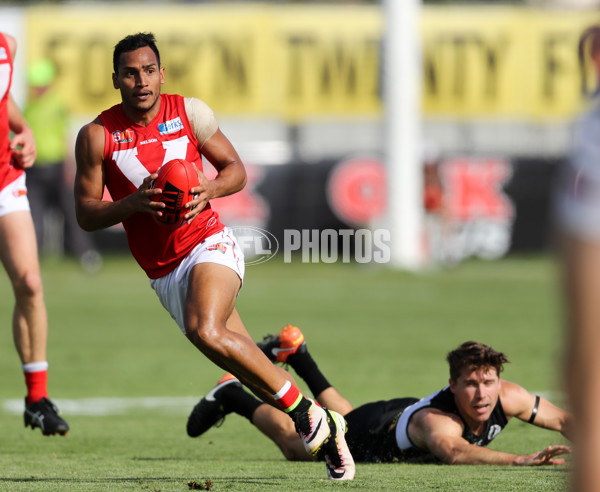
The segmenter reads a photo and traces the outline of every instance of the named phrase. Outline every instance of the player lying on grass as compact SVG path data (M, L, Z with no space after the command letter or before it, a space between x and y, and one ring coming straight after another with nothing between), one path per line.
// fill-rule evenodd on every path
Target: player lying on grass
M319 403L344 415L348 425L346 440L355 462L443 462L449 464L540 465L561 465L565 459L555 457L571 452L568 445L554 445L530 454L520 455L493 450L486 447L514 417L543 428L558 431L566 438L570 437L571 415L540 396L533 395L517 384L501 380L500 374L508 360L505 355L482 343L466 342L447 355L450 371L449 386L424 398L404 398L368 403L354 409L325 378L308 351L302 333L298 328L288 325L282 329L279 336L268 335L258 345L271 360L288 364L304 379ZM196 438L224 419L225 415L235 412L245 417L277 444L288 460L314 460L306 453L289 419L277 409L263 403L244 390L240 382L231 375L226 375L194 408L187 421L187 433Z

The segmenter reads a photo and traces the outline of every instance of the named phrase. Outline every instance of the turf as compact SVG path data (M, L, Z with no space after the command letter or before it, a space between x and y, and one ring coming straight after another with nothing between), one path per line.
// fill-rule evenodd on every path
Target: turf
M183 336L156 299L141 270L129 256L107 257L100 273L86 276L74 262L49 258L42 263L50 326L49 352L51 397L57 402L102 397L187 397L189 404L167 409L141 406L105 416L64 414L72 428L67 437L44 437L23 427L22 415L9 410L3 403L24 397L23 378L11 338L10 325L13 297L5 274L0 281L0 313L5 327L0 336L0 491L86 491L107 490L176 491L189 490L191 484L217 491L350 490L459 490L464 491L565 490L571 466L526 468L386 464L358 466L354 482L336 483L327 480L323 463L286 463L275 446L240 416L229 416L224 426L193 440L185 435L185 421L194 401L213 386L222 373L198 353ZM327 376L353 404L400 396L423 396L442 387L447 381L446 352L468 339L480 340L506 352L511 360L503 377L545 394L561 405L561 316L556 267L548 257L513 257L496 262L470 261L452 269L414 274L361 265L283 263L279 258L247 269L245 284L238 301L238 309L255 340L289 322L303 328L309 348ZM491 447L517 453L529 453L564 441L559 435L513 420Z

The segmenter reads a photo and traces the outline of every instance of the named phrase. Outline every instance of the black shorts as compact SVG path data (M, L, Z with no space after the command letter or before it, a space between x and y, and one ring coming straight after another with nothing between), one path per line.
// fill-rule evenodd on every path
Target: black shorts
M355 462L389 462L402 460L403 454L397 446L395 436L395 425L402 411L410 405L420 400L408 397L384 401L384 400L365 404L356 408L345 416L348 426L348 431L346 435L346 440Z

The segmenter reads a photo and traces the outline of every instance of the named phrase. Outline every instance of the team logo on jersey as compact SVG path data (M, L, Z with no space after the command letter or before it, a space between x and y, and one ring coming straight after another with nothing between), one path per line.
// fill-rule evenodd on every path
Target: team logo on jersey
M112 133L113 141L118 144L127 143L132 141L133 139L133 131L131 130L127 130L123 131L116 131Z
M502 429L499 425L495 424L491 426L488 432L488 440L490 441L494 439L501 431Z
M19 197L27 195L27 189L15 189L12 193L14 197L18 198Z
M163 123L159 124L159 131L161 135L163 135L177 132L183 129L183 124L179 116L177 118L167 121Z
M4 60L8 59L8 56L5 48L4 47L0 47L0 60Z
M217 244L207 247L207 250L210 251L217 251L217 250L224 254L226 253L227 249L227 248L225 245L218 243Z

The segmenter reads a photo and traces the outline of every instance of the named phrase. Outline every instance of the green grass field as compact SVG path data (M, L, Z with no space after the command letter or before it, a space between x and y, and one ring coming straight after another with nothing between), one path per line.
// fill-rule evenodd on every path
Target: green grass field
M0 311L3 322L0 349L0 491L91 491L189 491L188 481L209 486L213 491L372 490L455 490L459 491L564 490L568 481L569 463L562 467L520 468L391 464L358 466L354 482L338 483L327 480L323 463L287 463L273 444L242 418L231 414L224 425L195 440L187 437L184 426L192 405L219 380L221 373L188 342L157 301L142 271L129 256L105 258L104 268L94 276L85 275L74 262L48 259L42 263L50 325L50 395L59 405L72 428L67 437L48 437L24 428L19 400L25 395L22 371L12 341L10 326L13 296L5 273L0 278ZM449 270L414 274L359 265L282 263L279 259L249 267L237 307L255 340L287 323L298 324L306 335L308 346L328 377L353 404L401 396L424 396L447 384L446 352L469 338L484 342L507 353L511 361L503 376L561 404L561 316L556 267L549 257L512 258L494 262L471 261ZM491 447L511 452L528 453L565 441L559 435L513 420ZM135 398L160 397L161 406L141 399L133 407L113 408L105 415L90 414L90 408L100 411L100 399Z

